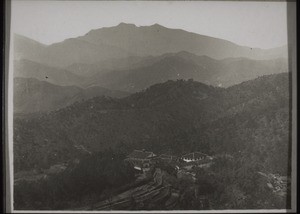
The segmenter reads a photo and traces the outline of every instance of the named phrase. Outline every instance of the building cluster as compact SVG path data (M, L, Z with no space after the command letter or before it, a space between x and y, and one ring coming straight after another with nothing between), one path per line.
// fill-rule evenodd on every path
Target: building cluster
M176 167L178 171L180 168L185 169L191 168L192 167L196 165L200 167L206 167L210 165L211 163L212 157L206 154L199 152L194 152L182 155L183 156L178 156L166 154L162 154L158 155L152 152L144 150L134 150L133 152L129 154L125 160L133 164L134 168L143 172L146 172L150 170L151 166L159 162L170 163L168 164L173 163L175 167Z

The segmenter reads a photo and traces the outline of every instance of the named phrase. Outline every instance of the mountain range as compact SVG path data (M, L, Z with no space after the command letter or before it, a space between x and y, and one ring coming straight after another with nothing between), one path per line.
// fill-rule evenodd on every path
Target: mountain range
M121 23L116 26L92 30L85 35L74 38L67 39L61 42L50 45L45 45L23 36L14 34L14 78L33 78L43 82L39 84L40 88L47 82L57 86L53 88L62 88L58 86L77 86L68 88L75 95L78 91L78 87L89 92L93 88L100 93L90 93L94 95L109 95L115 97L144 90L151 85L169 80L186 79L193 79L214 86L227 87L268 74L286 72L288 71L286 47L282 47L268 50L257 49L239 46L231 42L224 40L201 35L178 29L170 29L157 24L150 26L142 26L138 27L132 24ZM37 110L49 111L77 100L78 99L57 99L58 104L51 104L50 100L43 107L38 105L34 108L30 108L33 99L19 99L16 111L21 113ZM48 93L48 97L58 97L57 90L51 90L49 87L43 91ZM34 88L38 82L28 80L25 87ZM32 91L24 97L35 97L34 92ZM16 93L20 94L20 87L16 87ZM89 98L89 95L79 96Z
M98 85L111 89L132 92L143 90L156 83L164 82L168 80L185 79L193 79L210 85L226 87L234 85L257 77L262 75L266 75L274 73L288 72L288 65L286 59L280 58L269 60L253 60L245 58L230 58L222 60L216 60L206 56L199 56L186 52L178 52L180 53L166 54L156 57L148 58L136 64L134 68L121 69L93 75L92 78L87 78L85 85Z
M283 57L287 57L287 46L283 46L278 48L268 49L262 49L240 46L228 41L198 34L178 29L170 29L157 24L150 26L142 26L138 27L132 24L120 23L118 26L108 27L92 30L85 35L74 38L67 39L61 42L52 44L47 46L20 35L14 35L15 44L14 49L16 59L23 58L51 66L64 67L69 66L75 63L81 63L94 64L105 60L114 58L116 59L131 56L156 56L168 53L176 53L182 51L186 51L200 56L205 55L217 59L222 59L232 57L244 57L258 60L278 58Z
M164 82L168 80L187 79L191 79L203 82L207 85L228 87L245 81L253 79L263 74L265 75L275 73L288 72L288 66L286 60L282 58L271 60L252 60L245 58L230 58L222 60L217 60L204 56L199 56L186 52L180 52L173 54L166 54L156 57L133 57L125 59L108 61L104 62L104 66L98 65L91 65L95 67L109 68L112 63L114 70L109 71L97 72L97 70L87 70L92 67L89 65L81 65L80 68L87 72L76 72L48 66L25 59L15 61L14 66L15 75L14 94L15 113L29 113L50 111L73 103L80 100L104 95L114 97L122 97L138 91L144 90L151 85Z

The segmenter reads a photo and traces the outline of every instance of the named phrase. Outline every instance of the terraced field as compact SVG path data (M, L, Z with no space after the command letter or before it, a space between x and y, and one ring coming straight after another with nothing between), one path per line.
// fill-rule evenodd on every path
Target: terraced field
M95 204L88 208L88 210L136 210L134 209L145 210L154 209L160 207L166 209L171 209L175 207L179 199L179 195L176 190L169 185L165 182L163 182L163 177L164 173L158 170L155 174L153 181L146 183L113 196L105 200Z
M137 206L145 206L146 203L150 201L158 201L164 199L167 195L165 194L169 192L166 187L148 184L139 187L132 190L127 191L116 196L111 200L107 200L99 203L99 204L94 205L94 209L99 210L111 210L109 209L118 210L127 209L134 205Z

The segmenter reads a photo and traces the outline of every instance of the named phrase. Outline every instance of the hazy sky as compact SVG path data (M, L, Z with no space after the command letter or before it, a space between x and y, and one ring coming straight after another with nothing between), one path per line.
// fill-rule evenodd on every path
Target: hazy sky
M195 1L191 2L185 1L163 2L125 1L30 1L12 0L12 31L36 40L45 44L50 44L62 41L67 38L83 35L92 29L117 25L121 22L129 23L133 23L138 26L151 25L155 23L171 28L178 28L197 33L231 41L237 44L251 47L270 48L276 47L287 44L286 2L221 2Z

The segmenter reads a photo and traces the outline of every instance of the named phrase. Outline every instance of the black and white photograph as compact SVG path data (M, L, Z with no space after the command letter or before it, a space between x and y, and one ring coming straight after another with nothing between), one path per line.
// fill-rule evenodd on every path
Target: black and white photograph
M61 1L40 0L32 1L11 0L8 84L8 142L10 189L10 206L12 212L70 212L74 213L129 212L189 212L193 213L232 212L289 212L295 208L295 138L293 134L295 113L294 102L295 74L294 47L290 42L287 1Z

